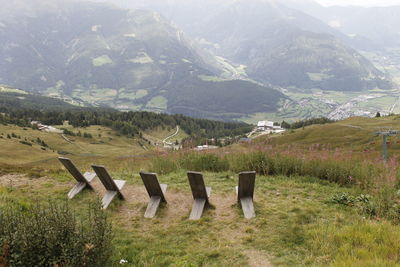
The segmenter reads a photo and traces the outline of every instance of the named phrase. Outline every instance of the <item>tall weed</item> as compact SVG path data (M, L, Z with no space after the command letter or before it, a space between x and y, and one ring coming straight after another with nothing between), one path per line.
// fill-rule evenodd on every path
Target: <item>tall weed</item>
M284 155L275 154L258 151L260 152L242 153L231 156L230 161L231 171L238 172L248 170L253 170L262 175L281 175L290 176L294 175L315 177L344 185L357 183L366 186L371 183L371 177L378 175L379 171L377 168L373 168L370 164L357 162L314 159L307 159Z
M158 173L163 175L164 174L168 174L174 172L178 170L178 166L176 161L172 159L165 157L155 157L151 162L150 171Z
M228 171L230 167L229 162L225 157L220 157L214 154L209 154L191 153L179 158L178 162L180 167L187 170L196 171L204 171L217 172Z

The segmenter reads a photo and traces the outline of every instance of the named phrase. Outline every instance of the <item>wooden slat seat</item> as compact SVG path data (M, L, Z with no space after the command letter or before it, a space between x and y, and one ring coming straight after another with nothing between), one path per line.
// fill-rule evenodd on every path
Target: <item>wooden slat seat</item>
M239 173L239 182L237 187L236 188L237 195L239 204L240 204L246 219L250 219L256 216L255 214L253 201L254 193L255 182L256 172L252 171L248 172L243 172Z
M161 202L167 203L167 202L164 195L167 189L167 185L165 184L160 184L158 180L157 175L153 173L140 172L140 175L145 186L147 192L150 198L146 211L144 215L145 218L153 218L156 214L158 208Z
M125 180L115 180L110 176L108 172L104 166L94 165L92 165L92 167L96 173L99 178L101 182L107 190L102 200L102 208L105 209L107 208L114 198L116 196L118 196L121 200L125 199L123 195L120 190L122 189L126 182Z
M84 189L87 188L93 190L93 188L90 184L91 181L96 177L96 173L90 172L85 172L82 176L82 173L81 173L70 159L62 157L58 157L59 160L68 171L75 179L78 183L70 190L68 194L68 198L71 199L74 197Z
M206 187L204 181L203 175L201 173L197 172L187 172L187 174L192 193L194 200L189 218L191 220L197 220L201 218L204 209L208 204L209 206L209 201L208 199L211 193L211 187Z

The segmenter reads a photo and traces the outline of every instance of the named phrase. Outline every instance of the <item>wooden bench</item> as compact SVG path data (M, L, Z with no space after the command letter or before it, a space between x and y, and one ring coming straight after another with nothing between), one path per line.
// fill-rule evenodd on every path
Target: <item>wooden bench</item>
M150 198L146 211L144 215L145 218L153 218L156 214L158 208L161 202L167 203L167 202L164 195L167 189L167 185L165 184L160 184L155 173L152 173L140 172L140 175Z
M256 216L255 214L253 201L255 182L256 173L255 171L251 171L249 172L241 172L239 175L239 182L237 187L236 188L236 192L238 197L238 201L243 211L244 215L246 219L250 219Z
M116 196L118 196L121 200L125 199L123 195L120 190L122 189L126 182L125 180L113 180L104 166L94 165L92 165L92 167L96 173L99 178L101 182L107 190L102 200L102 209L106 209L114 198Z
M206 187L204 181L203 176L201 173L197 172L187 172L187 174L192 193L194 200L189 218L191 220L197 220L201 218L203 211L206 206L210 204L208 199L211 193L211 187Z
M71 199L74 197L84 189L87 188L93 190L93 188L90 184L91 181L96 177L96 173L89 172L85 172L82 176L82 173L81 173L70 159L62 157L59 157L58 159L68 171L75 179L78 183L70 190L68 194L68 198Z

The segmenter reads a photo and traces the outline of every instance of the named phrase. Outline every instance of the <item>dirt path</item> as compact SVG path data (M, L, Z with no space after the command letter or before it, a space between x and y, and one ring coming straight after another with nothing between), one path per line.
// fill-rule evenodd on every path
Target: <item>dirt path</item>
M72 145L73 142L67 138L64 134L61 134L62 138L69 143L71 143Z
M177 135L178 134L180 129L179 126L177 126L176 131L175 133L165 138L162 142L165 144L166 144L167 140Z
M359 129L365 129L359 126L352 125L348 124L338 124L338 125L346 127L354 128Z
M263 253L263 252L256 250L247 250L243 253L248 257L249 261L248 262L250 267L272 267L275 265L272 265L268 259L268 256Z
M46 177L36 178L31 178L26 175L22 174L8 174L0 176L0 186L13 187L20 187L30 185L39 186L43 184L44 183L50 182L53 180L51 179Z

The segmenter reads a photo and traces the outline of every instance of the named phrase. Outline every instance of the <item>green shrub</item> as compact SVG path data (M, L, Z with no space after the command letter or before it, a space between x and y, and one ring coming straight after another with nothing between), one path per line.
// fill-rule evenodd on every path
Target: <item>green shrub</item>
M188 154L184 156L179 159L179 165L183 168L187 170L194 171L201 171L220 172L229 170L230 167L229 162L226 158L221 158L214 154L209 154L191 153L193 154Z
M32 143L25 141L19 141L19 143L30 146L32 146Z
M151 162L151 164L150 171L155 172L161 174L168 174L174 172L178 169L178 167L175 161L169 158L165 157L155 157Z
M83 137L86 138L92 138L92 135L90 133L84 132Z
M360 213L365 215L369 217L374 217L378 215L378 210L381 215L382 216L386 216L390 210L390 208L386 209L381 208L383 207L378 207L374 201L373 202L371 196L362 194L356 197L353 196L345 192L341 192L343 193L338 193L333 196L331 200L334 203L343 205L348 206L353 206L357 207Z
M163 157L152 160L151 165L152 171L164 174L176 171L179 168L196 171L203 171L220 172L230 170L237 173L243 171L248 171L253 170L262 175L306 176L314 177L343 185L352 184L357 184L364 188L368 188L373 182L373 180L384 172L382 168L374 166L370 163L325 159L306 159L299 157L275 154L269 154L266 152L253 152L249 153L238 153L227 157L209 153L189 153L180 155L176 160Z
M354 197L347 193L338 193L334 195L331 200L334 203L339 204L347 206L353 206L356 200Z
M292 157L284 156L276 156L274 162L274 174L282 175L286 176L299 175L303 175L304 169L304 165L301 159ZM304 175L310 175L305 173Z
M240 154L236 155L231 158L231 167L234 172L248 171L250 170L255 171L259 174L264 175L270 175L274 174L274 163L272 159L265 154L267 153L259 152L254 152L256 153Z
M76 136L76 134L74 132L64 128L60 128L63 130L63 134L72 136Z
M105 213L101 210L99 205L91 204L85 216L82 220L78 220L67 204L61 205L57 204L39 205L31 207L21 207L9 206L0 209L0 262L2 262L7 266L108 266L109 261L112 251L112 237L111 226Z
M381 170L369 164L365 164L360 162L349 162L329 160L311 159L313 160L303 159L299 157L271 154L264 152L251 152L253 153L238 154L231 156L230 161L231 170L235 172L253 170L262 175L281 175L290 176L294 175L305 176L309 176L338 183L343 185L348 184L353 184L357 183L365 187L369 185L374 177L378 176Z

